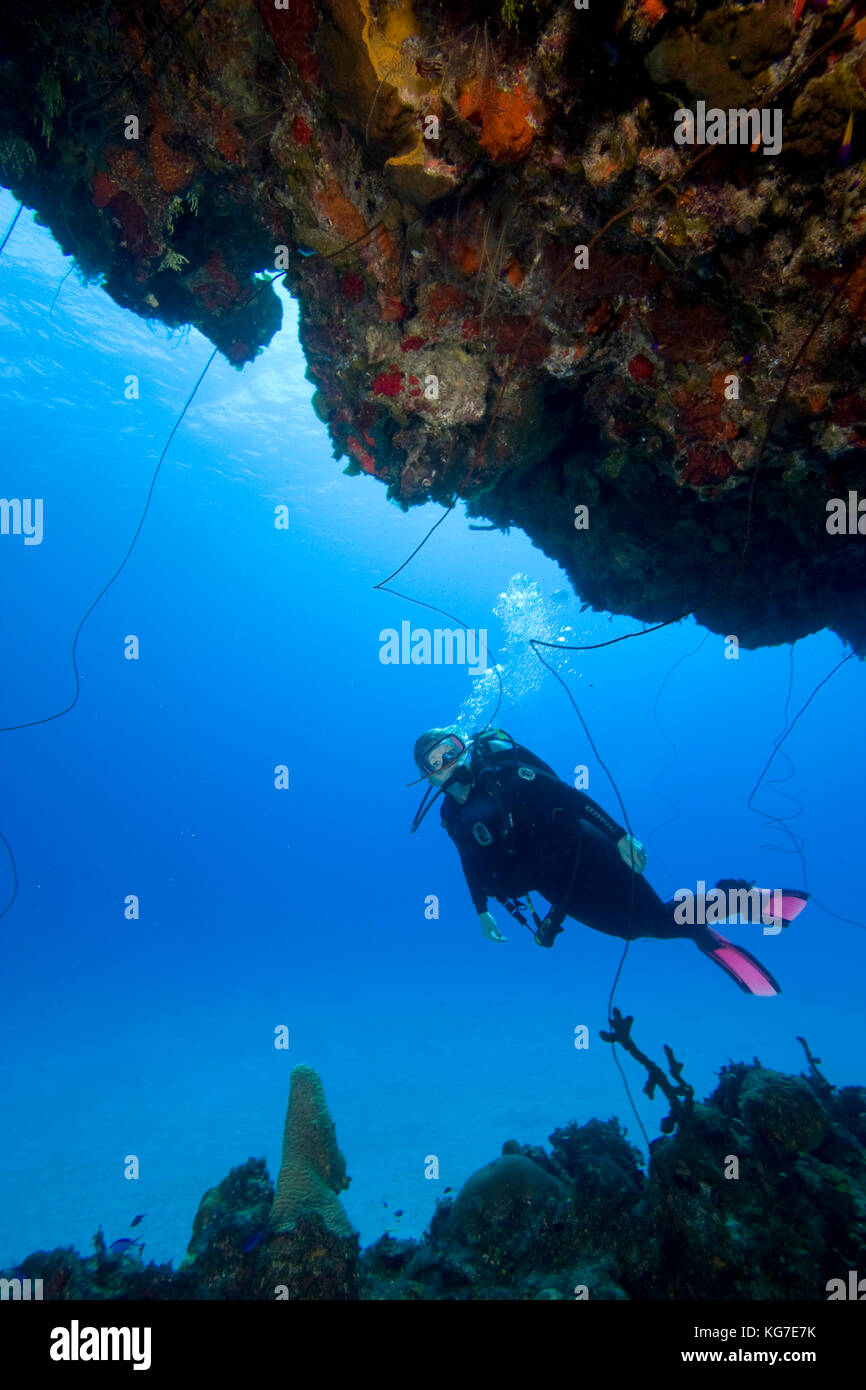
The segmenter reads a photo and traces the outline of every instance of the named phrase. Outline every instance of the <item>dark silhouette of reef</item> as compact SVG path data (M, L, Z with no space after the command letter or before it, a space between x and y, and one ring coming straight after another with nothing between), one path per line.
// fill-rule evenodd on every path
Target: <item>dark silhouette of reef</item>
M561 0L297 0L229 0L209 5L7 1L0 9L0 180L49 227L65 253L123 307L172 327L193 323L238 367L263 350L280 324L280 300L261 275L281 272L300 305L300 332L316 409L349 473L375 476L401 508L463 496L471 515L521 529L564 567L580 597L595 608L657 623L701 606L701 621L747 646L789 641L829 625L856 646L866 625L863 537L827 533L827 502L866 492L866 176L866 21L861 3L595 0L583 11ZM781 113L781 149L676 144L675 115L698 106ZM575 247L592 245L586 268L574 268ZM589 507L589 527L575 528L575 507ZM748 565L737 568L751 519Z
M90 1257L65 1248L31 1254L4 1278L42 1279L44 1299L291 1300L792 1300L826 1299L829 1280L846 1281L849 1270L866 1268L866 1087L832 1087L803 1041L810 1069L803 1076L784 1075L755 1062L725 1065L713 1094L698 1104L671 1049L666 1049L669 1075L638 1050L631 1037L631 1020L616 1012L607 1041L617 1041L647 1068L646 1094L661 1090L672 1105L661 1136L652 1142L648 1171L617 1120L569 1123L550 1134L550 1149L507 1141L498 1157L470 1176L456 1197L439 1200L428 1230L420 1240L383 1236L363 1251L336 1196L349 1182L319 1078L309 1066L294 1069L276 1193L262 1159L249 1159L204 1195L181 1268L143 1264L137 1252L112 1253L98 1231Z

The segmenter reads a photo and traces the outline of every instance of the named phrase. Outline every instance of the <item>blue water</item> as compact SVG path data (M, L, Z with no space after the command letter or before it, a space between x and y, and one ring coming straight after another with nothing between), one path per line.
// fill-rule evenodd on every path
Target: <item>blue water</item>
M284 293L284 329L242 374L216 359L168 453L131 560L85 624L77 650L81 697L68 715L0 738L0 828L15 852L19 896L2 922L0 1266L63 1243L86 1251L98 1226L116 1240L140 1211L147 1258L180 1260L200 1196L246 1157L264 1155L275 1178L291 1067L305 1061L320 1071L353 1183L343 1201L365 1244L386 1230L420 1235L439 1196L499 1153L504 1139L542 1144L555 1125L617 1114L643 1145L609 1049L598 1037L623 943L572 924L548 952L498 909L504 946L482 940L454 850L432 814L414 838L408 831L419 797L410 750L419 731L454 719L474 689L465 667L382 665L380 631L438 620L371 587L409 555L440 511L399 512L374 479L345 477L311 408L293 301ZM0 496L44 498L43 544L0 536L0 726L49 718L73 700L71 642L78 622L127 552L163 444L211 349L203 337L151 328L72 274L48 311L67 264L47 232L23 214L0 259L4 444ZM728 875L796 887L803 874L785 833L747 809L748 796L782 728L791 657L789 647L724 657L725 641L692 621L561 665L649 858L647 877L662 894ZM862 988L866 929L835 919L814 902L790 929L774 937L749 924L726 929L767 963L785 990L778 1000L749 999L687 942L633 944L616 993L642 1047L660 1060L669 1041L700 1096L731 1057L800 1071L802 1033L836 1085L866 1081ZM457 509L400 579L400 588L486 629L506 668L499 723L570 779L577 764L589 765L591 795L618 817L618 803L561 688L535 665L520 634L572 627L577 642L601 641L640 624L581 611L560 570L522 535L474 532ZM864 667L851 660L818 695L786 743L811 890L834 914L866 921L861 872ZM845 652L826 632L796 644L791 715ZM622 1059L650 1138L667 1108L642 1095L643 1073ZM771 815L797 809L764 786L757 800ZM0 905L12 891L11 871L0 845ZM123 398L128 374L140 377L140 400ZM592 1032L587 1052L572 1044L579 1023ZM274 789L274 768L289 767L289 790ZM289 506L289 530L274 529L277 505ZM439 920L424 918L427 895L439 896ZM439 1181L424 1179L429 1154L439 1156ZM127 895L139 896L139 920L124 917ZM140 1178L124 1178L126 1156L138 1156ZM289 1027L289 1050L273 1047L279 1025ZM128 636L139 638L140 659L124 659ZM16 208L2 195L0 225Z

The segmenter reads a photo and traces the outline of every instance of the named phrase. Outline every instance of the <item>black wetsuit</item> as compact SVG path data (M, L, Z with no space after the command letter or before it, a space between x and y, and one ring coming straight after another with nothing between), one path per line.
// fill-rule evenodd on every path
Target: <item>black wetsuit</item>
M496 752L483 745L471 761L475 781L464 804L446 792L441 809L441 822L457 848L476 912L485 913L489 896L505 903L535 890L556 908L599 931L625 939L695 937L695 929L674 921L675 902L664 903L639 873L633 873L620 854L616 844L627 832L589 797L559 779L550 767L520 745Z

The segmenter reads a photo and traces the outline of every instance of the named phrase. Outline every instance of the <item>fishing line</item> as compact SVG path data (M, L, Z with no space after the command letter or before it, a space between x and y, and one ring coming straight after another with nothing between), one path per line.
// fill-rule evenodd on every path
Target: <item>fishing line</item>
M805 855L805 841L790 828L789 821L802 814L805 809L803 803L790 793L779 790L783 783L791 781L796 770L794 762L787 753L782 752L779 743L765 769L764 775L768 772L775 756L779 755L787 765L787 776L766 779L765 787L772 788L777 796L792 803L798 808L795 812L778 816L763 812L751 803L761 784L760 778L747 803L748 809L759 815L767 814L768 818L763 825L763 829L779 829L788 836L792 848L787 850L771 843L761 844L760 849L769 852L796 853L799 857L804 889L808 890L808 876ZM796 643L791 643L789 650L789 663L788 682L783 712L783 735L788 729L789 713L794 681L794 652Z
M9 726L0 726L0 733L8 733L47 724L68 714L77 704L80 692L80 676L77 664L77 646L82 629L90 616L126 566L146 520L158 476L169 448L206 374L218 351L215 347L187 397L180 414L175 421L161 452L152 476L138 524L121 562L96 596L79 622L73 637L71 652L71 660L74 678L74 695L69 704L63 709L45 717ZM1 831L0 836L8 853L13 873L13 893L0 915L1 919L11 907L17 895L18 879L14 853Z
M64 285L69 277L73 272L74 266L71 265L64 275L56 289L49 308L49 319L51 318L55 306Z
M838 671L854 658L862 655L860 649L866 636L865 630L850 652L841 658L815 687L803 705L778 738L768 759L749 796L747 804L749 809L760 815L765 814L752 804L765 777L775 758L799 721L823 687L828 684ZM835 919L866 930L866 924L856 919L852 919L833 911L812 894L810 899L823 911ZM805 845L803 841L798 851L804 878L804 887L808 889L808 877L804 852ZM784 818L774 818L783 830L789 829L784 823ZM796 843L793 833L789 832L792 843ZM785 713L787 718L788 703L786 702ZM792 676L793 674L793 652L792 654Z
M468 625L461 619L437 606L404 594L391 588L386 591L393 595L404 600L437 613L456 623L466 631L470 630ZM494 711L479 734L484 733L493 723L499 712L504 694L503 683L499 664L495 652L491 650L487 653L494 658L494 664L492 668L498 683L498 697ZM381 588L378 584L375 588ZM444 520L444 516L439 520Z
M608 778L616 796L628 834L632 835L630 819L618 786L609 768L601 756L587 724L566 682L536 648L536 639L529 638L529 643L541 663L562 686L580 722L596 760ZM631 931L634 919L636 870L632 859L630 870L631 879L628 933L609 995L607 1008L609 1026L613 1027L613 1000L631 943ZM631 1108L648 1149L650 1141L634 1101L626 1075L618 1058L615 1042L610 1045L613 1059L621 1078ZM438 613L468 630L467 626L461 619L437 606L401 593L392 589L386 589L393 595ZM503 683L497 662L494 668L498 683L499 693L496 708L481 733L490 727L498 714L503 696ZM582 851L582 841L578 848L571 880L573 884ZM445 519L447 512L438 520L437 525ZM376 588L382 588L387 581L382 581ZM420 822L416 813L415 829ZM430 810L422 804L420 811Z
M793 719L778 738L768 759L751 792L747 803L750 809L755 809L752 805L752 801L776 755L789 736L800 719L820 691L832 678L838 671L856 656L860 655L857 645L851 651L841 658L814 688L808 698Z
M537 658L561 685L583 729L584 733L596 759L612 786L623 817L623 821L629 836L633 835L626 807L613 774L601 756L587 724L567 683L561 675L542 655L537 649L538 645L550 646L530 637L529 644ZM636 871L632 855L630 900L628 926L628 935L610 989L607 1007L609 1027L613 1028L613 1006L615 994L621 977L632 940L631 932L633 928L636 891ZM616 1042L611 1042L612 1056L624 1086L629 1103L648 1149L650 1141L632 1096L626 1075L617 1055ZM581 853L582 845L578 850L578 860Z
M17 895L18 889L18 879L16 861L10 845L8 841L0 830L0 838L7 852L12 870L13 882L12 892L10 897L0 913L0 920L4 917L11 907Z
M23 210L23 202L19 202L18 206L6 231L0 244L0 254L3 251L14 229Z
M709 639L711 634L708 630L699 644L692 650L682 655L671 665L662 682L655 697L652 714L656 726L672 751L672 755L668 761L652 780L651 789L658 797L666 802L674 814L654 828L647 836L645 842L647 846L657 833L675 822L680 816L680 810L661 789L659 785L662 778L675 764L678 758L678 747L669 736L658 718L658 710L662 695L673 674L681 664L698 654ZM670 873L669 867L665 864L666 870Z
M145 523L159 473L168 451L181 424L219 351L218 347L214 347L174 423L161 452L152 476L138 524L121 562L82 617L74 633L71 652L74 681L74 693L71 702L63 709L45 717L10 726L0 726L0 733L13 732L49 723L69 713L77 704L80 693L80 676L77 664L77 645L82 630L89 617L126 566ZM13 886L10 898L0 913L0 919L6 915L17 897L19 882L15 857L7 838L0 831L0 838L8 854L13 878ZM388 228L381 220L363 234L331 253L314 253L317 259L328 260L354 247L382 227L387 231L397 231L398 227ZM286 275L287 270L266 278L238 309L245 308L265 289ZM21 202L0 246L2 251L23 209ZM502 697L502 682L498 667L494 667L499 687L499 697L493 719L498 711ZM74 267L70 267L57 289L51 306L52 310L62 287Z
M74 698L65 708L49 716L10 726L0 726L0 733L12 732L48 723L70 712L77 702L80 692L80 680L76 659L77 644L82 629L90 615L121 573L129 559L143 527L150 505L158 476L167 453L179 428L220 349L214 347L174 422L159 457L152 476L138 524L124 556L119 565L93 601L78 624L73 639L71 656L74 676ZM255 291L238 309L247 307L261 292L286 275L286 270L264 279ZM354 241L327 255L314 253L320 259L329 259L351 248L383 224L379 223ZM55 294L55 301L65 280L72 271L70 266Z
M138 524L121 562L96 596L77 625L72 642L71 657L74 679L74 697L66 707L48 716L10 726L0 726L0 734L17 731L49 723L69 713L77 703L80 692L80 679L76 656L78 640L86 622L98 604L114 583L127 564L143 526L148 513L157 479L168 450L210 366L220 349L215 347L190 392L179 415L174 423L161 452L152 476Z
M580 722L595 757L613 787L628 834L632 834L630 820L618 786L609 768L602 758L586 722L566 682L537 649L537 639L529 638L529 644L537 658L562 686ZM456 498L407 559L392 574L372 587L441 614L468 631L467 625L459 618L434 605L401 593L388 587L388 583L408 565L432 533L446 518L456 505ZM634 919L636 870L633 859L630 867L631 881L628 933L609 994L607 1009L609 1026L613 1027L613 1000L631 943L631 931ZM619 1060L615 1041L611 1046L612 1056L624 1086L628 1101L648 1149L650 1141L634 1101L625 1072ZM490 727L498 714L503 696L503 684L498 664L494 668L498 680L499 694L495 710L482 731ZM582 851L582 842L578 847L572 877L573 882ZM424 813L431 808L422 802ZM419 822L416 814L416 827Z

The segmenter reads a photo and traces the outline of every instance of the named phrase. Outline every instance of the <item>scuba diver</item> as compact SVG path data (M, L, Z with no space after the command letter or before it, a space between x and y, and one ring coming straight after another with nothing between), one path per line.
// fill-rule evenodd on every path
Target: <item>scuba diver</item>
M704 924L692 926L675 919L676 901L664 903L642 876L647 860L645 848L588 796L559 779L551 767L499 729L487 729L467 739L456 726L428 730L415 742L414 758L422 778L430 782L412 825L413 833L442 792L441 823L456 846L484 938L493 942L505 941L488 909L488 896L497 899L526 928L526 899L535 923L534 939L539 946L551 948L567 915L596 930L621 938L690 939L749 995L772 996L782 992L772 975L749 953ZM809 894L785 889L776 899L781 923L787 926L804 907ZM535 890L552 905L543 920L536 912L528 895ZM750 889L744 880L721 880L719 889Z

